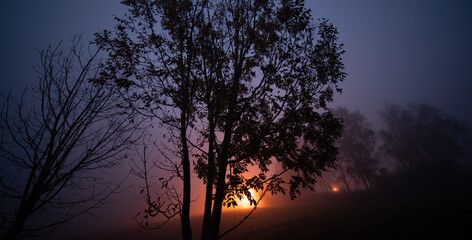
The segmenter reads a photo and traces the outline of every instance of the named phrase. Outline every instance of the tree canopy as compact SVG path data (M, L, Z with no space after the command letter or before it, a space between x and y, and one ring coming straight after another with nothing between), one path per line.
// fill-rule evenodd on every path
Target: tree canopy
M205 208L202 232L202 239L218 239L222 205L232 206L245 195L254 205L256 201L250 194L249 189L269 191L274 194L288 192L292 198L296 198L302 187L312 189L316 179L326 167L333 164L337 152L334 142L341 135L341 122L334 117L326 105L333 100L335 92L341 92L339 84L346 76L342 59L342 45L337 43L337 29L324 18L314 25L310 11L301 0L255 0L251 1L231 0L190 0L168 1L127 0L122 3L129 7L126 15L118 19L114 31L107 30L96 35L96 42L109 52L109 59L97 83L114 83L122 88L122 94L127 100L126 107L158 120L170 132L166 137L176 149L174 161L178 162L173 170L183 181L183 195L179 206L184 240L192 238L189 219L191 181L191 167L206 184ZM257 166L259 173L249 172L249 166ZM278 165L278 171L270 174L270 166Z

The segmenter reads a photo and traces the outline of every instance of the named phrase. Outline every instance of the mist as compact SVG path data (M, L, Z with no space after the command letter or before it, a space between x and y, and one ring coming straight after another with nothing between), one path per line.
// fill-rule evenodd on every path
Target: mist
M296 199L292 200L289 193L274 195L259 190L250 203L247 196L236 197L239 207L223 207L221 232L228 230L246 216L260 197L264 196L250 218L235 230L225 235L223 239L313 239L387 239L431 237L454 238L466 238L472 235L462 218L471 214L467 203L471 200L472 165L471 140L472 113L470 109L472 85L469 62L472 55L472 15L472 3L465 1L398 1L387 3L378 0L305 1L314 19L327 18L337 29L340 43L345 51L342 57L346 79L340 84L343 93L334 93L334 101L327 104L335 117L342 119L343 133L335 142L338 152L333 166L328 166L317 176L314 191L302 188ZM39 102L37 96L32 93L42 75L34 69L41 66L40 51L61 42L64 53L70 48L69 40L81 34L83 52L88 56L92 49L89 44L95 39L94 34L106 29L115 29L115 16L121 17L128 9L117 1L82 1L73 3L56 0L5 3L0 10L0 25L4 36L0 41L0 80L1 106L5 106L8 95L20 100L23 89L27 90L24 100L25 108ZM96 170L92 175L109 183L100 185L102 189L120 184L120 188L111 195L103 205L88 214L81 215L52 232L46 231L25 239L56 239L73 238L102 239L108 237L118 239L151 238L181 239L179 215L157 230L144 230L143 214L148 203L145 188L155 186L150 195L157 198L165 189L160 187L167 178L178 193L183 191L180 179L161 169L173 164L157 167L154 163L162 163L166 156L160 150L172 147L168 131L155 120L140 125L148 135L139 139L120 154L120 163L105 173ZM191 180L192 184L190 216L192 220L193 238L199 238L205 199L205 183L193 169L199 156L192 156ZM9 164L1 158L0 175L3 183L11 182L15 177ZM150 185L142 178L144 145L148 146L147 150ZM9 200L1 201L2 217L18 206ZM259 174L257 166L249 171L247 177ZM277 173L282 167L273 165L268 173ZM2 146L10 140L5 132L2 136ZM154 219L149 221L158 225L168 219ZM96 60L103 61L107 56L103 54ZM41 218L31 223L41 223ZM8 225L2 221L2 229Z

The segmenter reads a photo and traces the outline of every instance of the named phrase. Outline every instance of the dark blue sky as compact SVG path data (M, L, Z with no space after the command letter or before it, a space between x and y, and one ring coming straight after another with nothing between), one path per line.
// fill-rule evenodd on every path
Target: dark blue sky
M391 103L422 102L433 104L462 120L472 124L472 113L470 109L472 85L470 71L472 51L472 1L422 0L381 1L373 0L316 0L305 2L313 11L314 18L329 18L339 29L341 42L345 43L345 58L346 70L349 75L343 86L345 92L336 98L335 105L341 105L354 109L358 109L373 121L377 119L377 112L384 102ZM125 9L119 4L120 0L84 0L78 1L66 0L45 0L39 1L25 0L4 2L0 11L0 27L2 34L0 49L1 54L0 71L1 93L6 93L9 89L20 90L26 82L33 86L35 78L32 66L38 64L39 60L36 48L44 48L64 39L66 45L74 34L82 34L85 40L92 39L93 33L113 26L113 15L121 15Z
M120 15L124 12L125 8L120 5L120 0L82 0L78 1L68 0L23 0L19 1L10 1L3 3L0 9L0 28L2 32L0 40L0 53L1 51L0 67L1 93L5 93L11 88L18 89L22 89L26 82L30 85L34 85L36 80L32 66L39 64L39 55L36 49L43 49L63 41L63 45L67 47L74 35L81 34L83 39L87 41L93 40L93 33L100 31L106 28L112 28L114 23L113 14Z

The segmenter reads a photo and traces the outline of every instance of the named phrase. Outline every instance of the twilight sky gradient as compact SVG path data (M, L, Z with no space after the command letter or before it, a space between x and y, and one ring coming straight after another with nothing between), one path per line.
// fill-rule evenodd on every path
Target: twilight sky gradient
M307 7L312 8L314 19L323 17L331 20L339 29L341 42L345 44L345 58L346 70L349 75L343 86L345 92L336 98L335 105L342 105L352 109L357 109L366 114L371 121L377 120L377 112L384 102L393 103L418 102L431 103L472 126L472 111L469 106L472 101L472 80L470 75L472 51L472 1L460 0L410 0L388 1L366 0L306 0ZM0 11L0 27L2 34L0 41L0 73L1 93L7 93L10 89L21 90L25 83L34 84L35 78L32 66L38 64L39 60L36 48L43 49L64 39L66 45L74 34L82 34L84 40L92 39L94 32L113 27L113 15L121 15L125 9L118 0L83 0L79 1L65 0L25 0L4 2Z
M363 0L306 0L307 7L311 8L315 19L324 17L331 20L340 32L340 42L344 43L346 52L344 59L348 76L343 86L343 95L337 96L333 106L342 105L353 110L357 109L364 113L370 121L378 121L377 112L383 103L400 103L415 102L432 104L472 126L472 44L472 1L462 0L397 0L393 1ZM39 64L39 55L36 50L46 48L49 44L54 45L63 39L65 47L74 34L82 34L85 41L92 40L93 34L106 28L112 28L114 24L113 15L121 16L126 9L120 5L120 0L23 0L3 2L0 11L0 93L5 94L11 89L16 94L28 83L30 87L36 84L36 78L32 66ZM121 214L128 218L135 210L112 214L114 218Z

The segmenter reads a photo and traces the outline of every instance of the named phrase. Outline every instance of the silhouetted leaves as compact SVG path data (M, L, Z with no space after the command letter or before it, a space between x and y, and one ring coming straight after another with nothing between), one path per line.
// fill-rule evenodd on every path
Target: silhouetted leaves
M182 172L184 182L182 220L187 221L186 213L190 203L190 163L194 162L194 169L207 185L206 201L202 236L206 239L217 239L222 205L233 206L235 199L245 196L253 203L248 189L263 190L267 188L272 193L285 193L284 184L293 199L300 193L300 188L311 189L323 170L333 165L337 151L334 142L341 133L341 125L326 106L341 89L338 84L346 77L341 57L344 52L337 42L337 29L324 18L314 25L310 12L301 0L226 0L130 1L122 2L129 7L129 14L117 19L117 25L113 32L106 31L96 36L96 42L108 51L110 57L101 76L104 82L110 82L122 87L123 95L136 111L159 120L178 140L170 142L176 150L173 154L182 161L176 172ZM281 170L268 179L269 165L280 164ZM190 238L190 223L184 223L184 239ZM259 172L248 173L251 166L258 166Z

